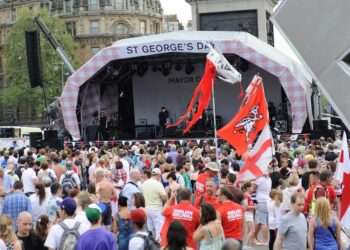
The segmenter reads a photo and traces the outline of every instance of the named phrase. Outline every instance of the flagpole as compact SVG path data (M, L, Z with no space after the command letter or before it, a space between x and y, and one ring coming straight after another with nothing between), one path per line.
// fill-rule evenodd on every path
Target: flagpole
M215 151L216 157L216 162L219 163L219 159L218 144L217 132L216 115L216 108L215 101L214 82L212 84L212 99L213 113L213 117L214 135L214 141L216 149ZM212 80L214 81L216 80Z

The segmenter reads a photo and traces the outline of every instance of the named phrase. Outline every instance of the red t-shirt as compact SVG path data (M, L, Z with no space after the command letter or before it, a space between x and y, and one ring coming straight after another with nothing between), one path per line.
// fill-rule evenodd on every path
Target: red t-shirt
M217 197L215 196L210 196L207 194L205 194L195 199L194 206L197 208L201 207L200 206L201 201L203 198L203 202L204 202L211 205L216 209L220 206L220 203Z
M240 205L231 201L226 201L221 204L221 206L217 209L220 214L221 218L221 222L223 227L224 233L226 238L232 238L238 240L242 240L242 236L243 216L243 207Z
M197 177L196 183L195 198L201 197L205 192L205 186L207 178L209 178L208 172L207 174L206 172L201 174Z
M187 245L194 249L196 249L196 243L193 239L193 234L199 225L200 221L200 215L199 210L192 205L189 201L181 201L179 204L172 206L169 207L164 210L163 211L163 215L165 218L165 220L170 222L168 226L169 226L172 221L177 220L181 222L185 228L187 232ZM166 235L168 230L169 229L166 229Z
M321 184L317 184L312 186L307 190L307 194L305 199L304 208L304 213L309 213L311 204L314 198L314 194L316 190L318 187L322 188ZM331 205L332 209L333 208L336 200L336 193L334 187L331 185L327 185L326 187L322 187L325 189L326 193L326 197L329 201Z

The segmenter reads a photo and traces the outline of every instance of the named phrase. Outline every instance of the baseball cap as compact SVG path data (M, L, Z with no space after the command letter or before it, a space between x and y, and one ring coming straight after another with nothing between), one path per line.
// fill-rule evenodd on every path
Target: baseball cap
M91 204L85 209L85 213L87 218L90 222L93 221L97 221L101 216L103 212L102 208L99 205L95 204Z
M146 215L143 209L139 208L135 209L130 212L130 217L131 221L135 222L136 223L142 223L146 222Z
M161 170L158 168L153 168L152 173L152 175L161 175Z
M60 208L64 210L68 215L72 215L74 214L77 207L75 200L72 198L68 197L64 199L63 200L60 204Z

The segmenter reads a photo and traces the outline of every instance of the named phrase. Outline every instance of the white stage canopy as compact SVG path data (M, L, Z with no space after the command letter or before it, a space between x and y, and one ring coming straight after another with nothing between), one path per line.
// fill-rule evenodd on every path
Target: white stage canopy
M208 53L209 47L205 45L209 42L225 54L235 54L265 70L278 78L291 104L292 119L293 125L292 127L293 133L301 133L302 129L307 117L311 90L310 85L310 80L303 74L304 70L300 65L277 50L264 42L246 32L201 31L181 31L126 39L115 42L112 46L107 47L101 50L69 77L67 81L60 99L65 126L74 139L80 139L81 135L79 129L76 111L80 87L83 85L105 66L112 61L131 58L153 56L158 54L175 53L200 53L204 54Z

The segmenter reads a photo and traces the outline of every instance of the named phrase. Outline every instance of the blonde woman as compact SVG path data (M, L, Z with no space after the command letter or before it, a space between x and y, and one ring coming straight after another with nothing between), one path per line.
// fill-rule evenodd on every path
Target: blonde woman
M309 225L309 231L308 235L309 243L309 249L314 250L341 250L341 229L340 224L335 214L331 211L331 207L329 201L324 197L319 197L316 202L315 212L315 216L311 218Z
M11 218L6 215L0 215L0 238L6 246L7 248L7 250L22 250L21 245L12 229L12 223Z

